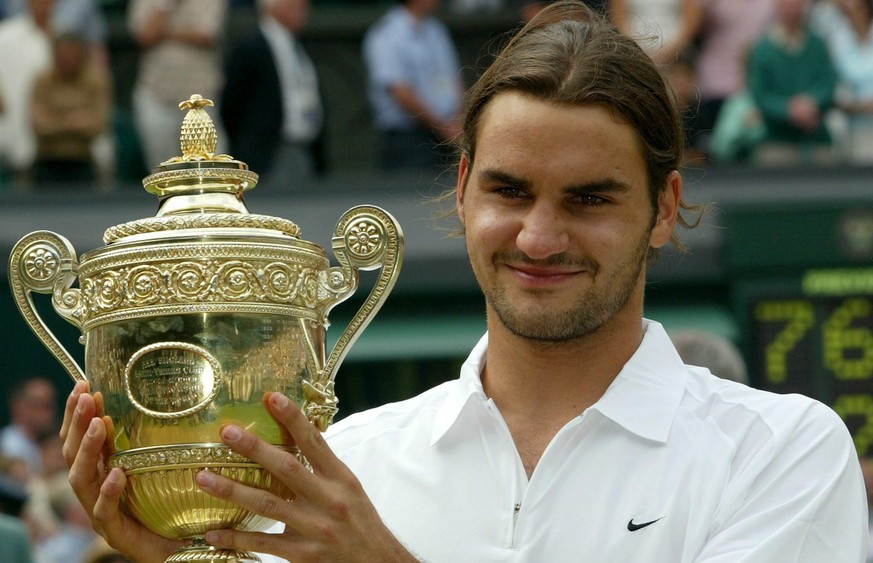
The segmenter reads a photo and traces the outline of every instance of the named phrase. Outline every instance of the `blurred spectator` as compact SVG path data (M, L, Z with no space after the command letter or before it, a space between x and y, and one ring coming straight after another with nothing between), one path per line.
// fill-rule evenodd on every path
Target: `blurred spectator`
M418 169L436 169L444 165L446 157L451 154L445 142L454 138L459 132L464 87L461 79L459 59L447 28L432 15L440 6L440 0L406 0L388 10L366 33L363 45L364 56L369 76L369 97L374 115L375 124L381 135L381 164L385 170Z
M505 0L450 0L449 8L453 12L460 14L471 14L479 12L495 12L499 11L505 7Z
M36 545L34 552L35 563L80 563L97 536L91 525L89 516L76 497L67 479L56 479L51 482L48 494L49 502L54 513L60 524L56 532Z
M18 517L22 515L23 509L28 499L26 484L29 478L26 464L23 459L0 455L0 513Z
M526 0L522 2L521 10L522 20L526 22L533 18L538 12L546 6L555 0ZM601 14L607 14L610 0L584 0L584 3L590 8Z
M777 0L777 21L753 49L748 68L748 87L756 106L760 109L766 128L765 138L756 151L755 160L764 165L796 164L804 161L821 163L832 161L831 138L823 116L833 106L836 81L836 74L824 40L810 32L807 25L809 0Z
M817 9L819 16L819 26L815 29L825 31L838 77L838 107L844 111L848 117L847 156L851 162L861 164L873 163L873 0L834 0L834 2L819 2ZM821 13L829 7L833 10L829 22L823 25Z
M711 160L716 162L727 163L749 160L753 155L756 148L765 139L766 131L763 118L751 95L747 89L743 89L727 98L720 106L715 123L706 143L706 152Z
M227 0L132 0L128 6L128 21L132 32L142 50L138 75L132 96L135 122L144 147L146 165L151 168L181 153L179 135L183 116L178 104L196 93L213 100L217 99L222 79L220 52L217 41L223 28L227 9ZM225 137L219 131L219 144Z
M692 58L688 53L683 53L671 64L665 69L665 75L672 88L677 107L683 120L685 131L685 145L684 159L685 163L700 163L705 156L693 142L695 133L693 126L699 105L699 94L697 86L696 73Z
M23 181L25 173L31 168L36 152L36 142L31 122L30 106L33 86L37 76L50 68L52 55L49 29L53 4L53 0L29 0L29 10L0 22L0 95L3 99L5 108L0 125L0 154L4 155L5 164L17 176L17 180Z
M710 153L710 138L722 106L729 97L745 92L746 61L752 47L763 35L773 22L775 11L775 0L700 0L702 8L702 22L698 38L697 53L695 62L697 85L701 102L692 126L697 135L695 145L706 154Z
M260 14L257 31L230 50L225 67L225 83L221 96L220 111L230 144L230 152L236 158L245 162L262 177L262 185L294 186L296 182L310 177L324 168L322 154L323 107L315 67L296 37L308 20L310 5L308 0L260 0L258 4Z
M95 165L92 155L93 140L107 131L111 109L111 87L105 67L91 62L84 37L72 34L57 36L53 42L54 63L52 68L38 77L34 86L31 108L34 129L37 139L37 153L34 168L34 179L37 184L65 184L84 185L92 183L95 178Z
M746 363L736 346L729 340L717 334L700 330L688 329L671 333L670 337L684 363L695 366L705 367L709 369L711 373L721 378L745 384L749 383Z
M50 433L43 436L39 442L43 465L43 471L39 474L33 475L27 482L27 490L28 496L22 514L28 525L31 537L37 542L41 542L57 532L61 523L51 505L50 496L52 491L58 486L55 482L68 483L68 473L62 450L62 442L58 434Z
M701 11L700 0L611 0L609 8L610 17L618 29L624 34L637 40L655 62L661 64L671 64L690 46L698 32L701 21Z
M37 376L26 379L16 384L10 392L9 402L11 421L0 433L0 454L10 457L22 458L26 461L30 474L39 474L43 467L38 440L44 434L56 431L56 391L54 385L46 378Z
M54 6L50 22L50 29L56 34L74 34L83 36L96 57L96 62L105 66L107 62L106 48L107 26L97 0L54 0ZM28 0L5 0L7 16L15 15L25 12L28 8Z
M0 546L2 546L2 561L5 563L33 563L30 546L26 530L22 522L18 519L12 516L0 513Z

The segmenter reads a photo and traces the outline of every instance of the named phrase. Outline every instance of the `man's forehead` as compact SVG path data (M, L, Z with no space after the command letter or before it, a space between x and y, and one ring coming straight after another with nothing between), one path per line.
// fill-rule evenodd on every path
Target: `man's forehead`
M514 90L507 90L494 95L481 111L476 131L476 144L479 145L484 134L514 136L519 123L525 122L532 108L551 110L562 113L572 121L582 126L586 120L576 118L581 115L606 115L615 127L628 127L641 144L639 133L629 120L616 108L607 104L593 102L589 103L568 104L540 98L526 93ZM568 122L562 118L561 122Z
M482 111L476 134L474 170L483 168L498 169L512 168L519 162L527 162L538 167L563 160L564 165L573 164L578 158L580 166L600 168L611 163L624 167L634 163L646 168L642 139L638 132L622 114L614 108L603 104L560 104L515 91L507 91L494 96ZM531 162L532 155L538 155L540 161ZM602 155L602 160L592 159L590 155Z

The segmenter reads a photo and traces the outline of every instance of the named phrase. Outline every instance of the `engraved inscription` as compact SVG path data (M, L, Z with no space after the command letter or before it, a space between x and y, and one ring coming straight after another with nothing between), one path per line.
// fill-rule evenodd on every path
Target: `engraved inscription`
M204 349L195 345L179 342L165 342L144 347L132 356L125 371L125 386L128 397L137 409L151 416L159 418L177 418L199 412L209 404L217 392L220 379L220 367L218 361Z

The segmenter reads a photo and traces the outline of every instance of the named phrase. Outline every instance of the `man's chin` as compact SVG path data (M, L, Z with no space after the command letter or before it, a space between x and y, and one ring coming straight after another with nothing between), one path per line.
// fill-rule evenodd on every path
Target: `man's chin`
M551 316L545 317L540 315L535 318L507 318L501 317L501 321L508 330L515 336L531 343L542 344L559 344L585 337L599 329L602 323L591 323L579 322L579 319L570 324L565 317Z

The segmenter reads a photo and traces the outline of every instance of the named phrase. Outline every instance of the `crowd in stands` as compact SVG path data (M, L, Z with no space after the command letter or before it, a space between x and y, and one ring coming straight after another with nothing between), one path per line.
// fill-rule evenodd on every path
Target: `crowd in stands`
M215 101L220 153L231 153L260 173L265 184L293 177L302 182L330 171L326 163L325 123L331 106L320 84L319 70L303 46L311 9L309 0L0 0L0 169L0 187L72 183L111 188L116 169L113 86L113 67L104 12L106 5L123 6L129 36L138 50L137 69L128 103L143 161L149 169L178 154L179 102L195 92ZM593 9L607 15L620 30L634 37L663 69L687 121L689 163L816 164L873 163L873 1L864 0L588 0ZM462 62L442 15L473 17L487 12L512 11L521 23L548 0L383 0L384 12L361 38L362 64L369 78L365 96L378 140L374 168L386 170L444 168L458 130L465 86ZM227 36L228 20L241 8L255 14L250 34Z
M689 164L747 163L765 165L873 163L873 0L590 0L589 5L635 39L663 69L686 119ZM304 47L311 0L115 0L125 4L128 30L140 53L130 104L145 164L152 167L178 154L179 103L195 92L215 101L220 153L232 154L262 175L262 183L279 183L291 176L303 181L326 173L325 125L330 109L316 66ZM101 0L0 0L0 187L87 183L110 188L115 173L113 75ZM460 131L464 86L461 60L443 14L472 16L489 11L513 10L520 21L530 18L546 0L384 0L384 11L361 39L362 62L369 78L366 96L379 143L376 167L388 171L408 168L435 171L446 164L450 142ZM33 377L10 391L9 425L0 432L0 544L4 563L122 563L126 560L99 540L68 485L58 435L56 389L47 379ZM257 11L256 23L246 36L227 38L223 32L230 17L240 7Z
M62 443L59 437L60 422L58 416L57 389L52 381L39 375L17 381L8 392L8 423L0 431L0 544L3 548L0 558L4 563L131 563L127 559L112 549L94 532L87 514L77 499L68 481L67 468L61 451Z

